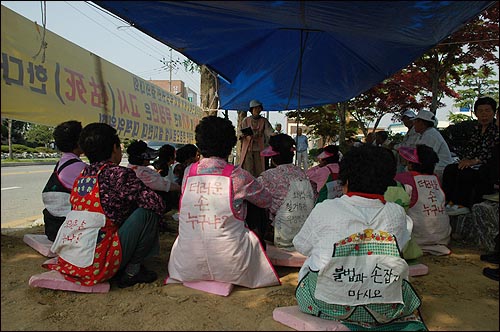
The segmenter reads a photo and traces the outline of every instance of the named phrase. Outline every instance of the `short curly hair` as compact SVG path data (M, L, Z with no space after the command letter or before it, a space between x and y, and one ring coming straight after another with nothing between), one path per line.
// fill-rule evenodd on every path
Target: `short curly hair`
M120 145L120 139L115 128L105 123L90 123L82 129L79 141L79 145L89 160L90 163L93 163L108 160L111 156L115 145Z
M279 155L273 156L272 157L273 162L277 165L287 164L288 163L292 163L294 155L293 148L295 145L295 140L290 136L286 134L276 134L278 135L271 136L269 140L269 144L275 152L279 152Z
M436 152L430 147L426 145L421 144L417 144L416 146L418 158L421 163L411 163L412 167L412 170L420 173L430 175L434 174L435 165L439 162L439 158Z
M161 161L170 162L176 159L176 150L174 146L170 144L165 144L160 147L158 154L158 159Z
M203 157L218 157L226 159L231 153L232 149L236 144L237 141L235 128L230 120L215 116L207 116L201 119L195 130L195 137L196 143Z
M386 191L387 187L394 184L393 178L396 174L396 163L391 151L385 148L369 145L364 145L359 147L350 149L343 157L340 163L339 178L342 183L347 185L349 192L358 192L383 195Z
M494 113L497 107L497 102L492 98L488 96L483 96L481 97L480 97L475 101L473 109L475 114L477 111L477 107L481 105L490 105L492 109L492 110Z
M196 158L198 151L199 151L197 146L193 144L187 144L177 149L175 160L180 163L185 163L190 159Z
M53 132L53 137L55 141L55 144L58 149L63 152L71 152L78 147L78 142L80 134L82 130L82 125L80 121L71 120L59 124L55 128Z

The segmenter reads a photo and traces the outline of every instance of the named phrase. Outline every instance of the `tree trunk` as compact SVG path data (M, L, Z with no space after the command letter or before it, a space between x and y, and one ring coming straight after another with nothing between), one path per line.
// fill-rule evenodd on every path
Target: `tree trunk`
M379 125L382 118L385 114L383 115L378 117L375 122L374 125L372 132L376 132L376 130L378 126Z
M434 68L431 74L431 78L432 100L430 110L432 113L436 114L439 100L439 88L438 90L441 73L440 69L441 65L439 61L439 56L437 52L433 52Z
M237 126L236 131L237 129L236 135L239 136L238 129L239 128L241 127L241 123L245 117L246 117L248 112L246 111L238 111L237 114L238 115L237 122ZM236 146L236 156L235 160L234 165L236 165L240 164L241 148L241 140L238 140Z
M204 116L213 115L217 115L219 101L217 87L217 80L216 75L211 72L206 66L202 65L201 68L201 87L200 91L201 95L201 107L204 112Z
M8 119L8 145L9 155L9 159L13 159L12 142L12 119Z
M339 121L340 126L339 135L339 146L341 150L341 151L345 151L346 145L346 114L348 106L348 102L342 102L337 104L338 106Z

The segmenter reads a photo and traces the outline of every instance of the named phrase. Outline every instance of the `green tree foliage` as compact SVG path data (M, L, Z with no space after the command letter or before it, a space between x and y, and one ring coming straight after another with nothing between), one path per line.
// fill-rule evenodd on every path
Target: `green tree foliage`
M466 114L456 113L456 114L449 112L448 118L450 122L450 123L455 124L465 121L469 121L472 120L472 117Z
M12 120L12 141L13 143L24 144L25 142L24 135L26 131L27 127L27 123L22 121ZM8 139L8 119L2 119L2 127L1 132L2 142L6 143Z
M48 146L49 143L53 141L53 133L54 127L36 124L29 124L27 132L26 130L25 138L28 145L33 147L44 146Z
M367 91L349 101L349 111L351 115L358 123L360 128L365 136L368 134L368 123L374 123L373 128L373 132L377 128L383 116L389 113L394 114L393 118L399 118L401 112L408 109L420 109L426 105L422 102L418 101L416 97L418 89L418 82L408 82L409 77L405 69Z
M340 131L341 129L338 108L338 104L329 104L323 106L305 109L299 112L295 111L291 111L287 113L287 117L291 119L296 119L299 115L299 121L305 125L310 129L308 133L313 136L321 138L325 144L329 144L338 140L340 136ZM357 123L353 122L347 124L346 133L346 137L351 137L355 135L357 131Z
M471 21L417 60L409 68L411 73L423 83L419 93L421 98L430 103L430 110L435 114L438 107L443 105L439 102L444 95L454 98L460 97L450 86L456 86L461 85L461 68L481 61L485 64L498 64L499 17L499 1L493 6L479 15L476 19Z
M495 73L491 67L487 65L483 65L478 68L470 65L460 67L461 75L461 86L464 88L458 88L456 89L459 95L454 106L461 108L469 108L472 110L474 103L478 97L488 95L496 100L499 93L499 81L494 78Z

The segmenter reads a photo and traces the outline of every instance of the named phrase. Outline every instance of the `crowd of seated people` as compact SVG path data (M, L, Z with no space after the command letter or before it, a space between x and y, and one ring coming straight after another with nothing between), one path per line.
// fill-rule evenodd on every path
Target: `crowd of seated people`
M338 145L328 145L321 149L317 165L305 171L293 164L296 141L288 134L279 133L269 136L267 148L260 150L259 157L269 157L272 165L256 177L242 167L229 162L229 157L238 139L235 128L229 120L215 116L203 117L195 129L196 144L188 144L178 149L166 143L158 152L142 141L133 141L127 148L129 165L119 166L122 156L121 145L115 129L106 124L92 123L80 130L77 146L89 160L75 181L68 198L71 208L55 237L53 249L58 256L57 262L46 263L43 267L60 272L67 280L87 286L114 279L120 288L157 281L157 274L145 266L148 259L159 253L159 230L165 213L173 209L178 210L178 234L169 254L167 283L213 281L254 288L280 285L280 280L266 253L266 235L272 234L272 243L278 248L298 252L307 257L300 270L296 298L301 311L326 319L341 321L351 327L398 328L426 329L417 312L421 302L408 281L408 266L402 253L412 240L425 254L450 255L449 247L451 228L445 204L463 204L469 207L482 195L491 193L494 164L498 168L498 124L493 123L495 105L488 98L479 98L474 107L478 120L472 147L458 163L453 163L448 147L435 127L436 119L431 112L422 110L416 115L407 111L403 114L412 122L413 136L395 149L385 133L374 134L372 143L353 145L343 156ZM359 291L372 286L388 294L384 301L363 302L344 294L335 277L339 264L368 273L375 273L368 267L387 266L399 276L382 287L373 284L374 277L365 285L352 285ZM69 225L77 219L87 221L80 230L89 241L66 243L74 231ZM465 184L456 178L473 178L466 191L467 197L462 200L455 192ZM360 309L355 316L345 311L350 305ZM390 198L391 188L398 188L399 198ZM388 289L400 289L398 297ZM399 303L388 310L387 303Z

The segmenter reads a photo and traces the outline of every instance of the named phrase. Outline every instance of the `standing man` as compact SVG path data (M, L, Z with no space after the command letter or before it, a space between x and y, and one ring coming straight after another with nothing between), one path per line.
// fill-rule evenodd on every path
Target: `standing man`
M275 126L275 130L274 133L275 135L284 133L282 131L282 125L279 123L278 122Z
M273 133L273 129L268 119L261 116L260 114L263 110L263 106L261 102L257 100L252 100L250 103L250 111L251 115L242 120L239 132L239 138L242 143L240 162L242 168L250 172L254 177L258 177L265 169L265 162L264 157L259 154L268 144L269 138Z
M297 153L296 154L297 165L305 171L308 169L308 140L307 136L303 135L302 134L302 128L298 128L297 130L297 134L295 138L296 144Z

